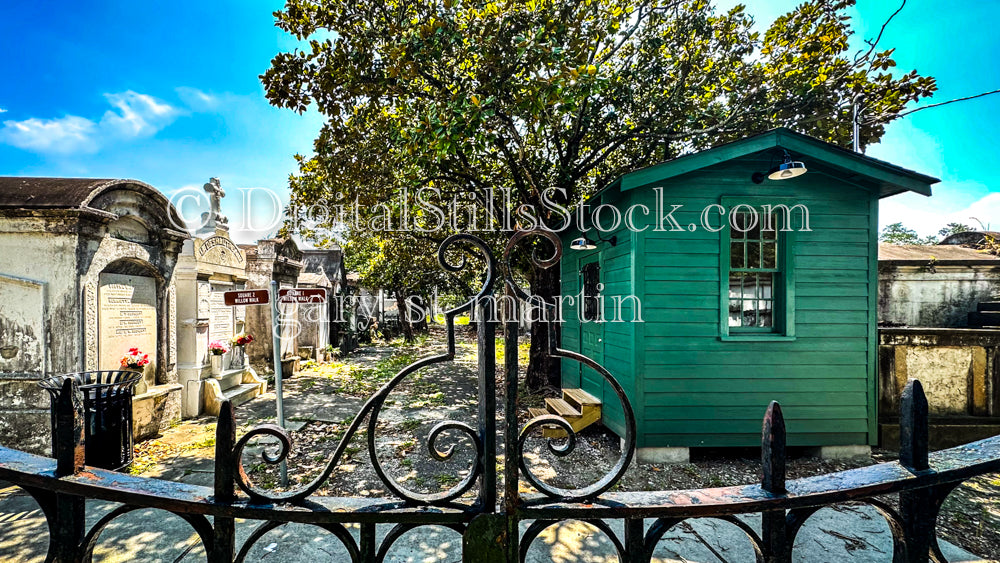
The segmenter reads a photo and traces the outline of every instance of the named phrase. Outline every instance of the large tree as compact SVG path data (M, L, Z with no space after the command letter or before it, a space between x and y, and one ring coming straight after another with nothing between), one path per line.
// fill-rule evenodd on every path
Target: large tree
M288 0L284 10L275 13L278 27L309 43L311 48L277 55L262 79L271 104L302 112L312 103L328 118L315 144L315 156L302 160L300 176L323 176L322 187L294 193L293 205L309 205L337 193L366 201L390 200L404 190L433 185L443 198L470 194L484 201L492 189L510 189L514 206L528 204L542 210L542 193L549 188L562 189L561 202L575 202L624 172L783 125L844 146L851 146L853 108L862 114L859 143L863 147L877 140L906 104L933 93L935 80L915 73L893 73L892 50L881 50L875 37L858 53L849 53L850 23L845 11L854 1L812 0L779 18L761 35L743 6L721 13L704 0L585 0L554 2L545 0L404 0L371 3L348 0ZM541 324L533 330L528 385L558 384L557 362L543 361L542 350L550 327ZM549 298L559 290L558 272L529 268L525 273L533 294ZM348 236L365 236L357 228Z

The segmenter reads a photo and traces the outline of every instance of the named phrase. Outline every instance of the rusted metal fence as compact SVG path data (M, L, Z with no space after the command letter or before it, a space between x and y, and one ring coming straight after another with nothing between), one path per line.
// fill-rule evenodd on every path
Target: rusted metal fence
M785 480L785 426L779 404L772 402L765 410L762 433L763 476L760 484L682 491L610 492L624 474L635 453L635 418L625 393L608 371L588 357L550 345L550 355L584 363L602 376L619 397L626 425L620 456L612 468L594 483L573 489L558 488L533 473L524 458L527 436L543 425L557 425L566 431L569 439L550 439L547 446L554 454L569 454L575 447L575 435L568 421L551 414L530 419L519 431L517 419L517 317L497 321L491 313L497 264L485 243L471 235L456 235L444 241L438 255L444 269L454 272L466 267L466 259L450 262L448 252L462 250L487 263L484 286L477 296L446 313L447 347L442 354L417 361L402 370L365 403L319 475L298 488L278 493L258 488L244 471L243 452L250 441L261 436L278 442L278 451L262 451L266 463L279 464L290 452L291 440L284 428L263 424L237 439L233 407L224 403L217 427L215 477L213 488L132 476L84 466L82 395L73 378L66 379L56 401L54 459L0 447L0 477L26 490L38 502L47 519L50 535L48 561L68 563L89 560L102 531L115 518L143 508L163 509L185 519L197 533L211 562L243 561L264 534L288 523L312 524L338 537L354 562L381 562L401 535L419 526L444 526L462 534L464 561L489 562L523 561L532 542L550 525L566 520L588 521L607 535L623 562L648 562L665 532L685 519L711 517L733 523L747 535L759 561L790 562L795 536L809 516L824 506L851 501L867 502L886 518L894 538L893 562L943 560L935 536L936 517L945 498L961 481L1000 469L1000 437L928 454L927 402L919 382L909 382L901 400L902 447L899 461L790 481ZM451 459L455 445L440 451L437 444L443 435L465 434L476 448L474 466L451 488L431 495L410 490L387 474L376 454L376 425L387 396L409 375L427 366L455 359L454 317L474 309L478 311L478 425L448 419L432 429L426 442L433 457L442 461ZM328 497L315 495L340 463L349 442L366 423L370 462L392 496L387 498ZM510 273L510 253L532 235L546 239L554 249L549 259L531 255L536 264L548 268L559 262L560 242L549 233L520 232L513 237L505 250L507 308L522 305L529 298ZM495 337L499 324L506 324L502 400L506 424L501 439L505 463L497 470L497 401ZM87 530L84 522L86 498L124 503ZM235 519L260 521L253 533L237 547ZM760 512L763 532L759 534L735 515ZM886 494L899 494L898 510L874 498ZM396 525L377 543L377 524ZM518 493L522 478L539 492L531 494ZM624 523L620 538L609 523L617 519ZM358 538L348 531L347 524L359 524ZM519 522L532 522L522 534ZM474 490L474 501L462 495Z

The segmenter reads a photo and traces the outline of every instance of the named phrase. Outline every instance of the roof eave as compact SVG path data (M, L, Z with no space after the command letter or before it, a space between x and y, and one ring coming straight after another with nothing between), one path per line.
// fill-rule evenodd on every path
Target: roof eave
M758 135L638 170L623 175L607 187L618 183L622 192L637 188L717 164L772 148L779 147L820 160L837 168L856 171L860 167L859 173L871 178L880 184L879 197L886 197L907 191L912 191L927 196L931 195L931 184L938 183L939 179L912 171L832 145L786 128L779 128Z

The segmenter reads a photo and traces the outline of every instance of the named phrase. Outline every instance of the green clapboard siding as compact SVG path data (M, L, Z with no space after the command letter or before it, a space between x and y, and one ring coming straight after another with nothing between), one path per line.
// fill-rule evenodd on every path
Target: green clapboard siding
M606 239L613 234L618 237L618 244L612 248L606 243L599 243L599 251L569 251L569 241L564 241L564 254L561 264L562 295L576 295L573 305L564 305L561 346L571 350L581 352L597 360L611 373L631 397L635 394L635 366L634 357L635 323L629 322L637 312L634 304L627 298L632 295L633 276L632 271L633 254L630 233L624 229L615 233L606 233L601 236ZM607 428L623 434L622 409L613 390L597 372L574 361L562 360L562 387L567 388L583 388L603 401ZM605 323L588 323L587 329L593 331L601 341L598 348L586 344L583 332L584 328L579 321L578 295L582 289L580 270L583 264L596 258L600 270L600 281L604 286L602 292Z
M883 169L833 151L826 155L841 168L826 165L821 159L808 162L810 173L788 181L751 184L750 174L767 166L769 154L742 154L736 147L724 151L735 158L703 166L661 165L635 173L602 195L601 203L610 203L623 210L632 205L647 205L651 213L633 215L642 232L619 231L617 247L599 242L596 250L587 252L565 251L561 266L563 294L580 292L580 265L595 257L600 266L606 319L620 310L626 321L638 315L643 323L618 322L585 328L576 317L576 306L566 307L561 346L593 356L615 376L625 390L637 416L639 447L759 446L762 416L771 399L782 403L790 446L874 444L875 413L877 199L889 177ZM722 326L725 296L720 294L728 264L722 261L721 244L729 231L713 232L702 227L702 210L712 205L735 202L806 205L809 229L784 236L789 251L781 254L789 286L774 293L788 297L789 309L774 317L788 320L780 334L754 334L751 338ZM604 400L604 425L622 434L621 408L608 385L595 372L565 360L562 365L563 387L581 386ZM684 205L672 215L683 229L658 228L657 189L668 212L671 205ZM929 193L929 178L913 174L897 181L904 188ZM639 299L617 307L611 298L631 295ZM791 224L801 228L806 217L798 211ZM588 348L586 335L597 334L601 342ZM709 214L711 227L719 227L725 219ZM579 233L565 233L564 249Z

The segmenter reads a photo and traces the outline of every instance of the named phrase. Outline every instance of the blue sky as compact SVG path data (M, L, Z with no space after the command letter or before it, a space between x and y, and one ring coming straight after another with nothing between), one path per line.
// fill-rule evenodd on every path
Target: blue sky
M294 49L295 41L272 26L272 12L283 4L275 0L175 0L171 2L98 1L5 2L0 13L0 153L0 175L127 177L141 179L168 193L201 185L211 176L219 177L230 194L223 208L231 217L240 215L239 189L260 187L286 192L288 174L295 170L293 153L309 153L322 121L317 114L300 115L268 106L258 79L276 52ZM882 200L881 224L899 221L929 235L949 221L969 222L972 215L1000 230L1000 173L994 163L1000 142L1000 95L915 113L889 126L887 136L867 154L943 179L932 198L909 194ZM896 48L898 68L936 76L940 89L933 102L1000 88L1000 37L987 23L1000 19L1000 2L988 1L956 4L944 1L910 0L888 29L881 45ZM887 0L860 0L853 13L858 46L862 37L872 37L898 3ZM790 0L751 1L749 9L762 27L798 3ZM251 233L237 232L237 239L251 240ZM721 8L737 2L718 0Z

